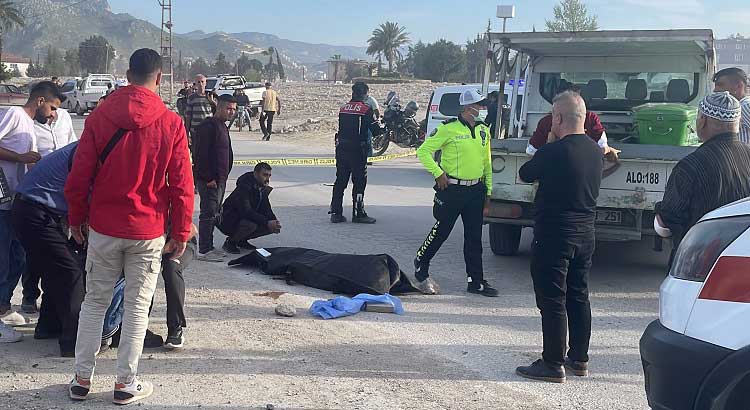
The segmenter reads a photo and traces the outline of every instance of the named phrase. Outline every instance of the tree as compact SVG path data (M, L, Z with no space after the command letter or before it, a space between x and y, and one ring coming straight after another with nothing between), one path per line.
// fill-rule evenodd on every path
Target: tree
M221 52L219 52L212 67L214 74L224 74L233 72L232 66L227 60L225 55Z
M79 60L78 51L74 49L69 49L65 51L65 56L63 57L65 64L65 75L70 76L76 76L80 75L80 67Z
M45 59L45 70L47 75L56 76L61 76L65 75L65 71L66 69L63 55L58 49L48 46L47 55Z
M481 82L486 59L487 44L481 35L477 35L476 39L467 41L465 52L466 54L466 75L467 73L466 81L473 83ZM491 76L490 78L495 78Z
M284 80L286 78L284 70L278 51L278 49L275 49L275 53L276 57L277 67L280 79Z
M264 74L268 81L272 81L276 79L276 71L277 67L274 63L274 57L275 51L274 47L269 47L268 49L263 51L262 54L269 57L269 61L264 67Z
M193 77L199 74L207 75L211 71L211 67L206 60L200 57L191 63L189 72L191 77Z
M17 65L13 68L13 69L11 73L11 77L16 78L18 78L22 76L22 74L19 69Z
M452 42L443 39L431 44L418 43L413 47L411 47L407 60L409 68L415 77L435 81L444 82L448 81L455 82L461 82L465 80L466 55L463 49L458 45Z
M353 60L346 61L346 81L351 81L355 78L368 76L368 70L369 64L365 64L359 63Z
M251 59L248 55L243 53L237 60L235 64L235 70L238 74L243 75L247 72L252 71L259 73L263 71L263 63L256 59ZM246 75L246 79L250 80L249 79Z
M103 37L98 35L94 35L79 44L78 56L80 65L83 71L87 73L105 73L109 70L110 62L115 58L115 48Z
M589 15L587 8L581 0L563 0L557 5L555 5L553 10L554 20L546 20L545 24L548 31L555 32L580 31L595 31L599 29L598 23L598 19L596 15Z
M15 2L11 0L0 0L0 61L2 61L3 41L2 37L5 33L24 26L25 22L22 14L16 6ZM5 69L3 67L3 73L5 73Z
M408 45L411 41L405 28L394 22L387 22L382 24L372 32L372 35L368 41L368 45L367 54L381 56L385 57L388 62L389 70L392 73L394 63L402 59L401 47Z

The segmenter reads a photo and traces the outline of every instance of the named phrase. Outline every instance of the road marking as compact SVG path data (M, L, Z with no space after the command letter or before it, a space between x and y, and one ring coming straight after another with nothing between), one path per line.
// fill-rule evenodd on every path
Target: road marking
M304 158L285 158L253 159L237 160L233 161L233 165L238 166L254 166L261 162L265 162L272 166L289 166L312 167L335 167L336 163L335 158L317 157L306 157ZM398 154L391 154L368 158L368 162L379 162L415 156L415 150L410 152Z

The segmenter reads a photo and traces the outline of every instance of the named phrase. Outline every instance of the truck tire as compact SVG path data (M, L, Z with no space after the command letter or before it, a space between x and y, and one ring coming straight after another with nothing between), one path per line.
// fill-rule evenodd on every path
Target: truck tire
M80 103L77 102L76 105L75 109L75 113L79 116L83 117L84 116L86 111L81 107Z
M511 225L496 223L491 223L489 227L490 245L494 254L502 256L513 256L517 254L519 248L522 228L521 226Z

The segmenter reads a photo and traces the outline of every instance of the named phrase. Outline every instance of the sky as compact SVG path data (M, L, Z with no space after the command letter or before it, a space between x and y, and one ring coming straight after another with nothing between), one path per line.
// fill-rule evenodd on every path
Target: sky
M384 21L394 21L405 27L413 41L433 42L441 38L461 43L486 30L488 19L492 22L493 31L501 31L501 21L495 17L497 4L516 5L516 18L508 21L508 31L531 31L534 26L539 31L544 30L544 20L551 18L556 0L502 0L498 1L484 0L465 1L447 0L388 0L352 2L353 7L340 0L275 0L271 1L229 0L210 2L203 0L173 0L173 15L174 29L178 34L196 30L234 32L252 31L273 34L286 39L317 43L364 46L373 29ZM601 29L644 29L711 28L720 39L736 32L750 35L750 7L746 7L747 0L584 0L592 14L597 15ZM125 12L158 25L161 21L161 10L156 0L109 0L113 12Z

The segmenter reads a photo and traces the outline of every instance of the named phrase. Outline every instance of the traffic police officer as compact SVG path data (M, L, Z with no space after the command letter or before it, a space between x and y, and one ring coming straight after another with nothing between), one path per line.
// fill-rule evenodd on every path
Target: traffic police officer
M371 224L377 221L373 218L368 216L364 209L363 199L367 181L367 168L368 134L378 135L382 132L376 121L373 110L365 102L370 88L363 82L356 82L352 87L353 92L351 101L341 107L339 114L339 130L336 136L336 180L334 184L330 211L332 223L347 222L343 214L343 196L351 175L353 204L352 222Z
M436 222L418 251L414 263L418 287L424 294L438 294L438 285L429 276L429 263L443 243L449 236L457 219L461 216L464 227L464 255L468 280L467 292L493 297L499 293L484 280L482 261L482 230L484 210L488 205L492 184L492 174L490 150L490 129L485 123L487 101L478 89L468 89L459 96L461 111L456 119L446 121L435 129L417 151L418 158L436 180L433 212ZM440 166L433 160L434 152L442 150Z

